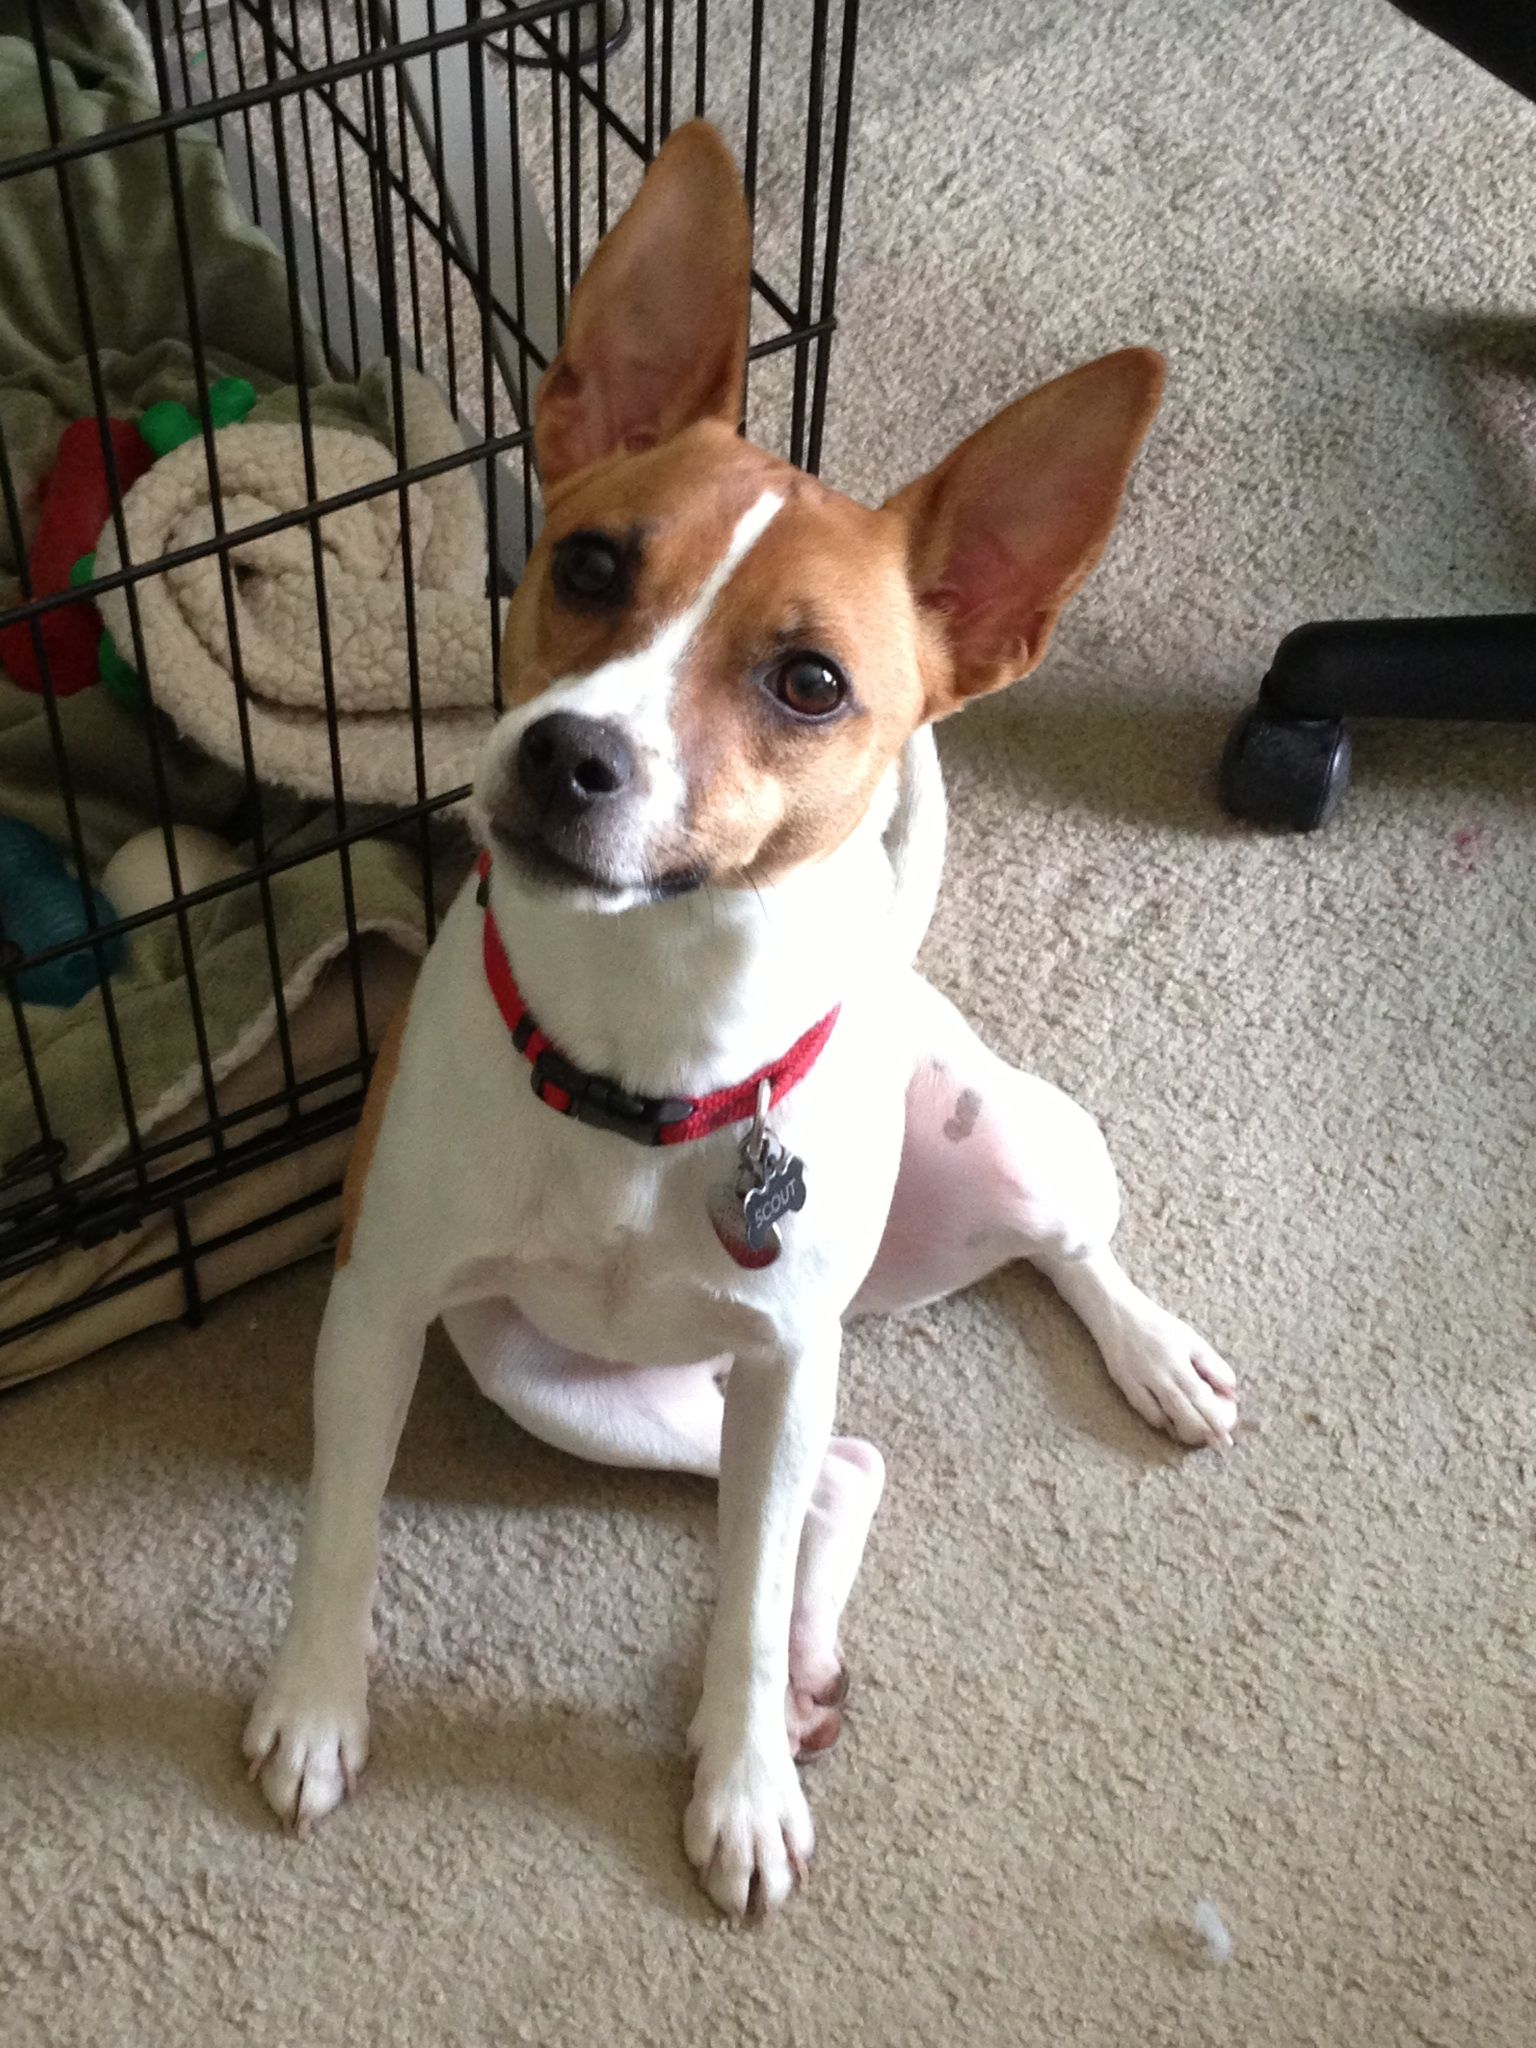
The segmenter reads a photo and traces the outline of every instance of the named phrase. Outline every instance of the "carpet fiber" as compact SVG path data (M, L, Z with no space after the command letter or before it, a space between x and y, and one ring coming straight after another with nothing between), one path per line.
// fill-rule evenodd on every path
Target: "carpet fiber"
M14 2048L274 2044L1081 2043L1518 2048L1536 2033L1530 1536L1536 1484L1531 1014L1536 743L1529 731L1369 730L1341 818L1317 838L1266 837L1225 823L1210 791L1219 740L1282 629L1311 615L1532 607L1536 592L1529 110L1381 5L1266 0L899 0L867 10L827 473L869 495L904 480L1027 384L1125 340L1165 349L1171 389L1113 551L1036 680L945 731L955 844L927 965L1001 1048L1076 1092L1104 1119L1129 1192L1123 1250L1134 1273L1207 1330L1243 1373L1249 1423L1230 1457L1177 1455L1121 1406L1068 1312L1027 1272L849 1343L841 1422L883 1446L892 1476L850 1615L851 1726L811 1780L821 1851L807 1894L762 1934L718 1926L681 1858L682 1758L711 1593L712 1493L702 1484L589 1470L523 1438L434 1346L387 1505L374 1761L365 1796L304 1847L281 1838L236 1764L241 1713L278 1631L306 1461L308 1361L326 1278L312 1266L219 1304L201 1333L156 1332L0 1405L0 2031ZM1234 1959L1202 1970L1190 1916L1207 1899L1226 1916Z

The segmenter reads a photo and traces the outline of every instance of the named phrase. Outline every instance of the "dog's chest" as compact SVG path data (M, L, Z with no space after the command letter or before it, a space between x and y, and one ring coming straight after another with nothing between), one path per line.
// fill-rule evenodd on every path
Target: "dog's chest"
M580 1353L637 1363L689 1363L739 1344L757 1319L738 1282L749 1278L740 1274L714 1236L706 1200L712 1171L717 1177L729 1170L720 1146L699 1155L659 1160L639 1151L633 1158L609 1140L549 1117L555 1140L539 1147L543 1155L536 1170L492 1210L494 1245L483 1235L460 1272L464 1294L507 1296L544 1334ZM549 1128L534 1123L534 1134L548 1140Z
M549 1338L581 1353L633 1364L689 1363L750 1347L831 1302L837 1314L853 1295L875 1252L900 1149L905 1060L898 1010L873 987L851 991L826 1049L770 1120L780 1142L804 1161L805 1206L782 1218L783 1255L766 1270L743 1267L718 1238L710 1212L736 1183L750 1119L683 1145L645 1148L557 1113L534 1094L530 1069L486 991L479 956L481 923L470 899L457 908L428 961L431 1009L418 1036L414 1082L392 1129L392 1146L403 1178L430 1165L439 1195L431 1219L432 1255L442 1246L449 1299L508 1298ZM750 1072L761 1054L754 1048L739 1064Z

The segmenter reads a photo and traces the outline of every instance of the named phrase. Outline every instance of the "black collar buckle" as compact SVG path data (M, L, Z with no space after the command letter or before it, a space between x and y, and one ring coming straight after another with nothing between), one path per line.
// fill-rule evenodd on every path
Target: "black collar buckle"
M692 1101L631 1094L607 1078L579 1068L552 1047L545 1047L532 1062L532 1089L542 1102L593 1128L619 1134L645 1147L660 1145L664 1129L686 1120L695 1110ZM550 1099L551 1088L568 1098L565 1104Z

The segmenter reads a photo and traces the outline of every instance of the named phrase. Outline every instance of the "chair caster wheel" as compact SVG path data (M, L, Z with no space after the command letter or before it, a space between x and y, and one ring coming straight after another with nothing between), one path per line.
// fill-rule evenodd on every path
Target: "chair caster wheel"
M1351 745L1341 720L1276 718L1260 708L1248 711L1236 722L1226 743L1219 770L1219 795L1229 813L1263 824L1303 831L1318 829L1332 817L1348 784Z

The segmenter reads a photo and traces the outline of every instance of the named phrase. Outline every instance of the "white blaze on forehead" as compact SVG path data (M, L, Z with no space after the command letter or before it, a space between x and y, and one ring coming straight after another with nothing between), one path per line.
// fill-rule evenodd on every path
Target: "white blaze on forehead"
M647 646L577 677L560 678L502 723L505 744L514 748L524 729L556 709L613 722L625 732L645 771L646 793L624 807L624 833L632 836L635 867L644 867L648 840L657 829L677 822L686 811L687 783L671 721L672 701L680 662L732 576L786 502L783 493L766 489L737 520L724 552L687 608L666 624Z
M733 573L761 536L785 502L781 493L766 490L737 521L724 555L706 580L693 606L659 636L658 645L677 636L677 651L682 652L702 624Z

